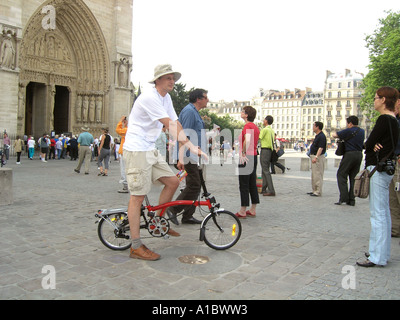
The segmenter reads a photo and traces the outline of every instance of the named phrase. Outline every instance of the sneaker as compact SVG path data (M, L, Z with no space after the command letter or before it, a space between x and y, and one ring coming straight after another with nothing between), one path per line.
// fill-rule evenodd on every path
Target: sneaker
M148 249L144 244L137 249L130 248L130 258L154 261L160 259L160 255Z
M129 193L129 191L127 187L123 187L123 189L119 190L118 189L118 193Z

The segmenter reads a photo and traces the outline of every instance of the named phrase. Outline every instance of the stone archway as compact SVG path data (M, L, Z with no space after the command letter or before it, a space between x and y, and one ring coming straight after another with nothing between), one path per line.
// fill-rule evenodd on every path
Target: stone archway
M23 33L20 56L20 86L18 118L20 133L24 133L28 114L32 109L26 108L25 103L28 94L35 95L35 91L26 92L28 84L32 82L41 84L40 88L46 87L46 93L42 94L40 106L42 110L32 111L41 117L44 124L40 130L33 125L31 134L38 135L54 130L60 123L61 119L55 119L53 115L61 113L64 123L60 126L64 126L66 121L69 132L78 133L83 125L88 126L97 131L107 122L109 99L108 94L109 86L110 60L105 40L99 24L90 10L82 0L50 0L41 5L30 19ZM42 21L45 16L42 12L42 8L49 5L54 6L56 14L56 29L46 29L42 27ZM61 94L65 97L69 91L68 104L56 105L58 99L57 95ZM60 90L61 86L67 90Z

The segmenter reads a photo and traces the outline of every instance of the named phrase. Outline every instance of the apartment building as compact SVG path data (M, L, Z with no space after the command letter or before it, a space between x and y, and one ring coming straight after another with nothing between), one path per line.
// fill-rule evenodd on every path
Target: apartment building
M266 90L262 91L263 98L264 97L260 115L263 120L268 115L273 116L274 120L272 127L279 138L283 138L292 142L299 139L302 135L301 130L301 117L302 113L301 110L304 98L306 94L306 90L295 89L292 91L286 88L284 91L272 90Z
M344 73L333 73L329 71L326 72L326 78L324 92L325 98L324 96L325 126L325 130L329 137L332 132L346 128L346 118L352 115L356 115L360 121L359 125L369 132L370 128L370 123L363 114L360 107L360 101L362 93L360 86L364 76L362 73L345 69Z
M286 89L282 91L269 89L260 89L258 95L253 97L251 101L234 102L228 103L224 101L214 102L209 102L208 106L210 110L220 116L228 114L236 120L240 120L240 112L243 107L247 105L252 105L257 111L257 117L254 122L261 126L264 118L268 115L274 116L274 122L272 126L278 137L282 138L294 143L300 140L309 141L314 139L315 135L312 129L314 121L320 121L324 123L324 131L330 143L331 133L346 128L346 118L352 115L356 115L360 120L360 125L366 130L367 134L370 130L370 123L363 114L360 108L360 101L362 93L360 85L364 76L362 73L346 69L341 73L333 73L329 71L326 72L326 78L323 91L313 91L310 87L303 90L296 88L293 90Z

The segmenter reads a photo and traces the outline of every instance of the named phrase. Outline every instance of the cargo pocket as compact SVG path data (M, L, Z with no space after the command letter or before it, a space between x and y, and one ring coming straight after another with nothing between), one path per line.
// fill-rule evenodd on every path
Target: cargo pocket
M135 168L133 168L127 170L127 179L129 190L133 191L137 191L142 189L143 188L144 180L144 175L143 177L144 172L143 170Z

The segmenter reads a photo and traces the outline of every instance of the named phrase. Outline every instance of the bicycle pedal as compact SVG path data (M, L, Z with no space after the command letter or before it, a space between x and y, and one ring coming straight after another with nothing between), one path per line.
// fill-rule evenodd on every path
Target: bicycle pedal
M155 212L151 212L151 211L147 213L147 216L151 218L153 218L155 216Z

